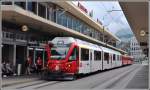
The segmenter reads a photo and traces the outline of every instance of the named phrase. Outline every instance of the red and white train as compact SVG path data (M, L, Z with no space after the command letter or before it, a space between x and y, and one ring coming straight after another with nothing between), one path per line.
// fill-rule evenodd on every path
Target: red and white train
M127 65L132 64L132 58L128 56L123 56L120 52L101 46L77 39L70 37L57 37L52 40L52 42L46 47L48 58L47 67L45 71L44 72L44 77L47 79L55 79L64 78L75 79L75 76L81 74L86 74L94 72L101 70L111 69L116 67L120 67L124 65Z

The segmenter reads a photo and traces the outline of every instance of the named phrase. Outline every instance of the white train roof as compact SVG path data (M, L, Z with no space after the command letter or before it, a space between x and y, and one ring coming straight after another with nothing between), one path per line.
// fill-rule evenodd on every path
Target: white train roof
M113 53L114 54L121 55L121 53L112 49L106 48L107 47L102 47L102 50L105 52Z
M75 42L76 42L74 38L72 37L55 37L52 41L53 44L57 44L62 41L63 41L63 44L69 44Z
M100 51L108 52L109 53L113 53L118 55L122 54L120 52L113 50L112 49L101 46L99 46L95 44L90 43L79 39L76 39L72 37L55 37L52 41L53 44L58 44L59 42L63 42L63 44L70 44L74 42L78 43L76 44L78 45L82 48L92 49Z
M81 39L76 39L77 44L81 47L84 48L92 49L102 51L102 50L98 45L94 44L84 41L80 40Z

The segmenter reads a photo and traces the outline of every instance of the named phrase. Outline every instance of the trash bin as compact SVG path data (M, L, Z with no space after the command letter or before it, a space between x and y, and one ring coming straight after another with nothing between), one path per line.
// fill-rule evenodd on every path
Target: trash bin
M21 75L21 66L23 65L19 64L18 63L17 71L17 75Z

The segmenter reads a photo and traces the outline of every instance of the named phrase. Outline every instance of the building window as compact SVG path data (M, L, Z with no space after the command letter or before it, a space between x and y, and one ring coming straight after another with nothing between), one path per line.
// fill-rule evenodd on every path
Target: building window
M68 18L68 28L72 29L72 19L69 15Z
M57 13L57 23L62 25L63 17L63 15L59 15L63 12L61 11L57 11L56 15Z
M76 18L71 19L73 20L73 30L76 30L77 26L76 28Z
M15 2L15 6L16 5L24 9L26 9L26 3L24 2Z
M1 3L3 4L1 5L12 5L12 2L10 1L6 1Z
M79 32L80 32L80 26L81 28L80 23L80 22L77 18L76 20L75 23L76 21L75 26L76 26L75 30Z
M95 30L91 28L92 33L92 37L95 38Z
M47 6L47 10L46 8L47 12L47 19L53 21L54 21L54 14L56 13L56 9L54 9L55 7L56 6L52 3L48 3Z
M66 27L67 27L67 17L64 13L62 16L62 25Z
M77 26L76 29L79 33L80 31L82 26L80 21L78 19L76 25Z
M88 26L86 24L86 27L87 35L90 36L90 30Z
M37 14L37 3L35 2L28 2L28 4L26 5L28 5L27 9L32 12L36 14Z
M44 18L46 18L46 7L43 5L39 3L38 6L38 15Z
M88 35L89 31L88 33L87 26L84 24L82 28L82 32L83 34Z
M89 49L87 49L81 48L81 60L84 61L88 61L89 59Z

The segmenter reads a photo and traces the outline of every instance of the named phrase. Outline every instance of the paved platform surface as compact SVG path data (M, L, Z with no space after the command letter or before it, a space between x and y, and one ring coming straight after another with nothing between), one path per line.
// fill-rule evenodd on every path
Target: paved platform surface
M134 88L132 89L136 88L143 89L148 88L148 79L149 81L148 72L148 65L144 65L135 75L131 81L130 80L130 84L129 82L126 88Z
M39 80L39 76L35 74L31 74L33 75L27 75L17 76L13 76L3 77L2 80L2 87L5 87L14 85L22 83L26 83L32 81Z
M3 86L4 90L84 90L82 89L87 90L148 90L148 66L146 65L131 65L129 66L123 67L111 70L95 73L96 74L87 75L83 77L79 77L77 80L73 81L48 81L39 79L39 77L31 76L24 77L20 78L18 77L16 78L18 79L14 78L3 79Z

